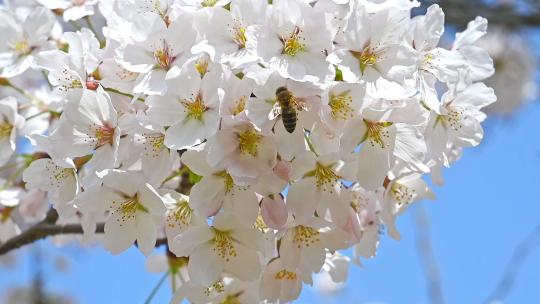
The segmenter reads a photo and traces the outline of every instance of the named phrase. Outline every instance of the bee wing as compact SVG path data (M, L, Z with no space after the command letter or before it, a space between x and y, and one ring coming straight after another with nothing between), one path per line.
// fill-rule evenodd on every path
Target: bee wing
M299 111L307 111L307 102L306 98L294 98L294 100L295 108Z
M276 102L273 107L271 111L269 112L268 117L269 120L273 120L277 118L281 113L281 106L280 108L279 103Z

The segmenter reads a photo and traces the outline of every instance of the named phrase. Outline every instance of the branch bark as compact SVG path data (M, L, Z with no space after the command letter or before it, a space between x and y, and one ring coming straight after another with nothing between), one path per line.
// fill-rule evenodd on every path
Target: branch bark
M540 6L537 1L529 3L532 6L530 10L525 11L510 3L490 4L484 1L464 0L427 0L422 2L423 6L426 7L435 3L439 4L445 13L445 18L446 22L452 24L463 27L477 16L482 16L488 19L489 24L495 24L510 28L515 28L531 26L540 26Z
M50 224L46 222L40 222L27 230L3 243L0 244L0 255L5 254L12 250L14 250L37 241L48 237L63 234L82 234L83 230L81 224L72 224L60 225ZM104 224L102 223L97 225L96 229L96 233L103 233L104 228Z
M0 256L11 251L45 238L57 235L82 234L83 230L81 224L71 224L59 225L55 224L58 218L58 213L52 208L48 211L44 220L26 230L3 243L0 243ZM104 223L99 223L96 227L96 233L104 233ZM161 238L156 241L156 247L157 247L167 244L166 238Z

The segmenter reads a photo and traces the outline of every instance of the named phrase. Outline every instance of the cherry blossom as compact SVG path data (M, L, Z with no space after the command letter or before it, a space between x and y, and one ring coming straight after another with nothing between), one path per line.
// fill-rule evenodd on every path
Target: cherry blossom
M444 34L444 12L436 3L423 14L410 15L419 2L407 0L271 0L202 0L38 1L27 7L16 2L0 7L0 32L5 41L0 49L0 249L15 243L7 241L15 237L24 239L31 229L47 228L42 237L55 229L73 228L71 234L54 237L57 246L69 243L94 244L118 255L135 245L145 257L148 271L163 273L173 292L171 303L283 303L297 300L305 283L330 293L344 286L350 266L375 257L386 238L400 239L398 218L413 204L436 198L425 179L429 176L437 186L443 183L442 169L459 160L464 149L479 145L484 135L485 108L498 99L483 81L493 73L493 61L477 41L487 33L487 19L474 18L448 48L440 44Z

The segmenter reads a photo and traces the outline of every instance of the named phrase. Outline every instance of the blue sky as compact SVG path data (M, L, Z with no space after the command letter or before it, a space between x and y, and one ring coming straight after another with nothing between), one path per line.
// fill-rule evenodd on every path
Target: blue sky
M540 186L540 141L537 133L540 114L540 103L526 105L511 121L490 120L486 126L486 138L480 147L466 150L462 159L450 169L445 171L446 186L434 188L438 200L423 202L429 217L433 247L439 267L444 294L448 303L480 303L490 294L500 278L505 266L517 244L530 233L540 219L540 203L538 193ZM47 261L51 261L56 256L63 255L69 259L71 269L66 273L55 272L49 263L44 267L47 289L68 294L82 303L143 303L161 275L146 273L144 266L144 257L134 248L119 256L113 256L99 248L85 249L70 247L60 250L41 241L40 246L45 249ZM321 296L309 288L305 289L298 303L428 303L423 269L419 261L416 249L412 209L397 221L402 234L402 240L397 242L384 236L376 258L366 261L363 268L352 266L347 286L342 292L333 298ZM540 250L533 250L525 261L516 282L505 303L540 303L540 292L537 288L540 276ZM32 272L29 250L18 251L19 265L12 269L0 268L0 294L11 286L20 286L29 282ZM170 288L164 284L154 299L154 303L166 303L170 297Z

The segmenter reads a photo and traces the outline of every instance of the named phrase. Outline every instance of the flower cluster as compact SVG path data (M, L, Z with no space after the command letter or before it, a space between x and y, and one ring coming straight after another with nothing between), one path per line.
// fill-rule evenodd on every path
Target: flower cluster
M437 47L444 30L444 14L437 5L430 6L425 14L411 17L411 10L420 4L409 0L272 0L76 0L36 1L43 4L13 3L0 10L0 83L4 97L0 102L0 160L4 182L0 197L0 243L28 228L28 224L42 219L50 204L59 215L59 224L81 224L84 232L81 242L97 241L115 255L136 244L141 253L150 256L159 239L168 249L167 259L158 268L169 268L175 292L173 302L224 303L288 302L298 298L304 283L311 284L314 273L327 272L336 283L345 280L349 262L374 257L382 232L396 239L400 237L394 220L414 202L434 196L422 177L429 173L436 184L442 184L441 170L459 158L464 147L478 146L483 136L482 121L486 118L481 109L497 100L492 90L481 82L494 72L491 57L474 43L486 33L487 21L479 16L457 35L451 49ZM33 150L23 153L28 147L16 138L28 138ZM340 254L340 250L353 247L353 258Z

